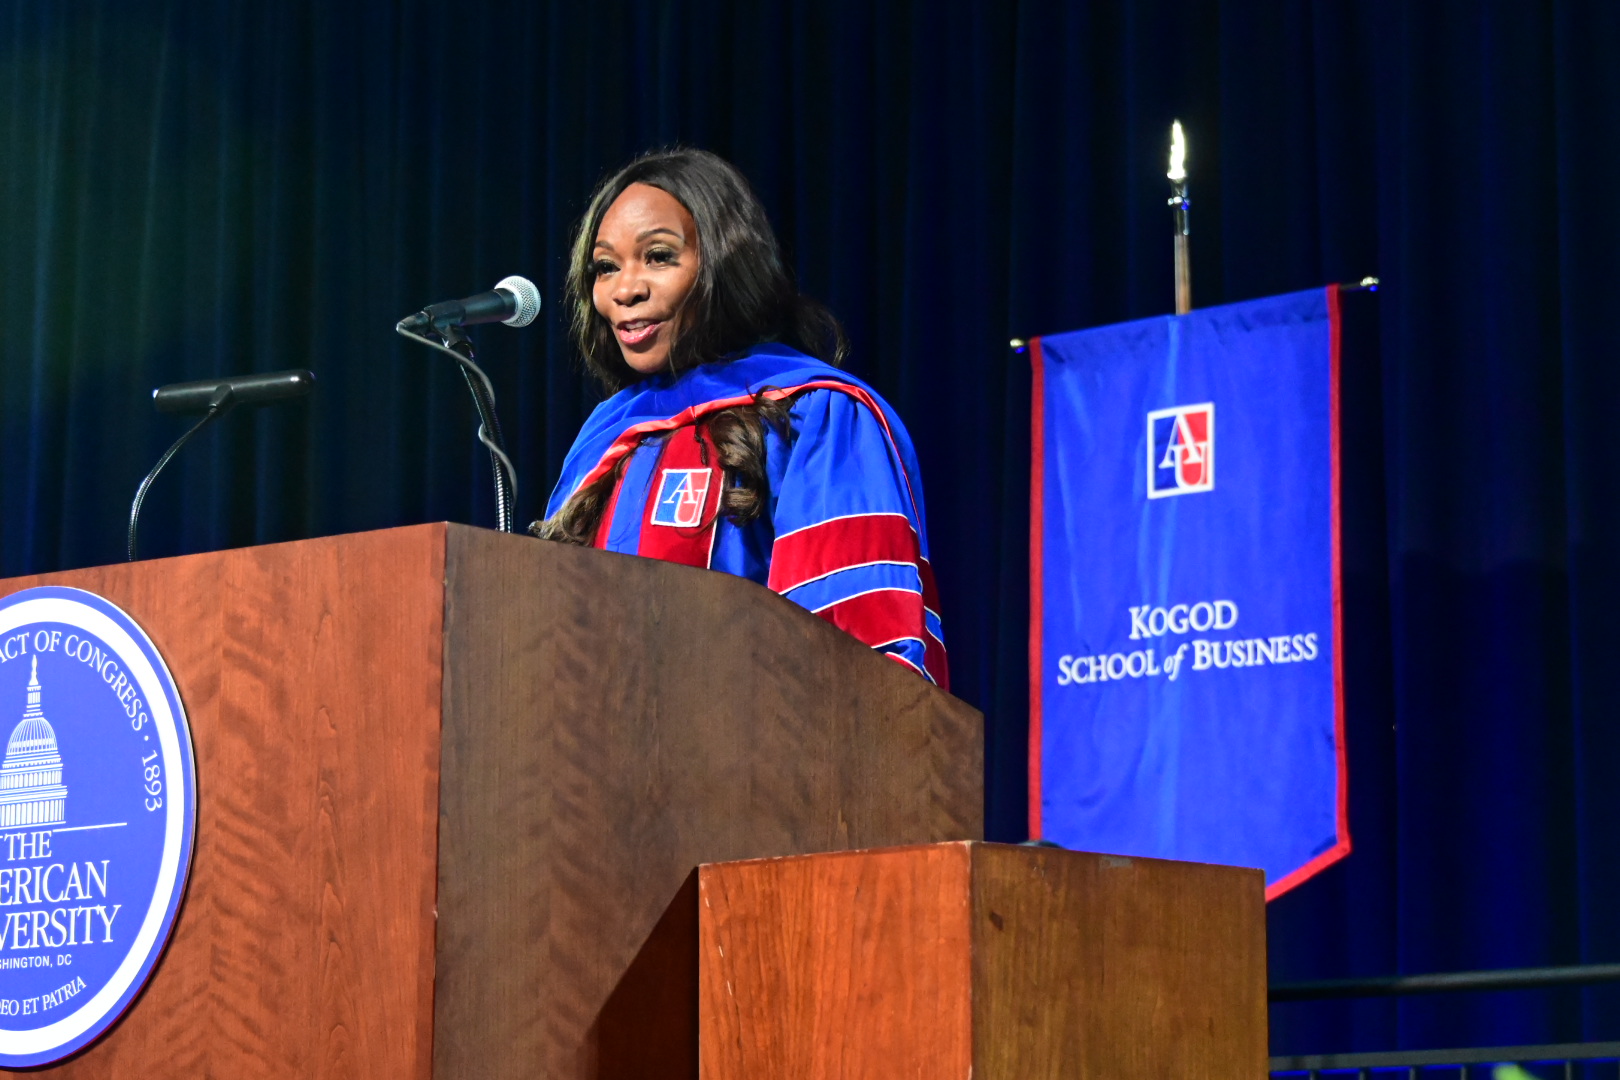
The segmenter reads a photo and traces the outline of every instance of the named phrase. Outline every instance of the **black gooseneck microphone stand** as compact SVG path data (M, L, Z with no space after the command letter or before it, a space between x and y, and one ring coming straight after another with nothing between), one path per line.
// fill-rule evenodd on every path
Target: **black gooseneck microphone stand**
M305 396L310 393L315 381L314 373L305 368L272 372L210 378L166 385L153 390L153 404L159 412L188 414L202 412L202 417L174 442L140 483L131 505L127 535L127 558L136 561L138 521L143 502L156 477L185 444L206 426L239 405L259 406Z
M144 499L159 473L187 442L207 425L229 412L236 404L235 396L230 385L220 385L209 399L203 416L177 439L161 457L140 484L132 502L127 533L127 561L136 561L138 520Z
M496 412L493 384L476 362L471 342L461 328L450 321L434 323L430 332L438 338L408 328L403 320L395 327L398 333L446 354L456 361L471 392L480 421L477 437L490 453L494 477L498 530L505 532L514 532L513 519L517 490L516 470L504 449L504 440Z

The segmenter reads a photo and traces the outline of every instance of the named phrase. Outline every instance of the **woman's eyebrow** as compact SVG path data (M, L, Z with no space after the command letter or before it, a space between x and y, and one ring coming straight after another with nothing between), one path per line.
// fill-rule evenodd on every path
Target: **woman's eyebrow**
M684 237L678 232L670 228L661 226L649 229L639 234L636 238L638 242L642 241L651 236L661 233L666 233L684 241Z

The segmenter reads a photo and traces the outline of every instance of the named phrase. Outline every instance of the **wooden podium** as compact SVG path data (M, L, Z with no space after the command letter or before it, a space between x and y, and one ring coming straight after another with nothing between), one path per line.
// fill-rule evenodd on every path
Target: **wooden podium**
M104 1039L47 1072L69 1077L574 1078L601 1074L603 1011L670 901L698 863L979 837L981 826L982 719L977 712L780 597L727 575L442 524L8 580L0 596L37 583L87 588L120 606L148 631L174 674L189 716L197 758L199 823L189 892L167 952L141 998Z
M1257 1080L1267 1072L1267 1032L1263 873L1257 870L1004 845L960 843L736 862L698 868L694 901L700 1080L792 1077L801 1080L887 1080L891 1077L970 1077L981 1080Z

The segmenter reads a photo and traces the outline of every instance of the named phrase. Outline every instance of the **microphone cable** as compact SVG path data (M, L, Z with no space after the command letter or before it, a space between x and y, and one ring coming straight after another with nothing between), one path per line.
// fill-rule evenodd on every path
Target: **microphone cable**
M472 357L426 335L407 328L405 319L394 327L400 335L428 346L447 355L457 363L467 378L474 397L480 420L476 438L486 447L496 464L497 474L497 518L500 531L513 532L513 507L517 499L518 483L514 466L501 444L498 426L492 434L486 427L495 423L495 396L492 381Z

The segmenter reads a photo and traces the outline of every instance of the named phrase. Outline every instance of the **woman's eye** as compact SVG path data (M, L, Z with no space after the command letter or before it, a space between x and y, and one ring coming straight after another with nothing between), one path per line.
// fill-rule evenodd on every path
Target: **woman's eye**
M607 260L596 260L590 264L589 271L594 278L617 271L617 267Z
M652 264L659 265L671 264L677 261L676 253L672 249L664 248L655 248L648 251L647 256L647 261Z

